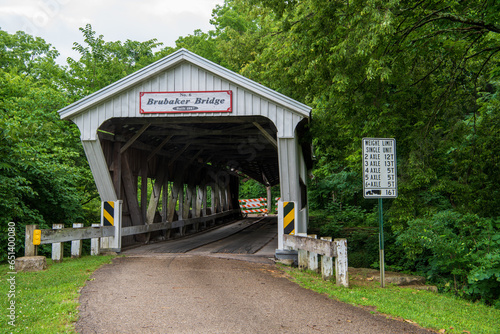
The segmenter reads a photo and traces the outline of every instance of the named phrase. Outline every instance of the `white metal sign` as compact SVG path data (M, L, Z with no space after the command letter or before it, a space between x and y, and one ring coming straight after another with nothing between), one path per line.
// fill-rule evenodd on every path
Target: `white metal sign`
M396 155L396 141L392 138L362 138L363 156L363 194L365 198L397 198L397 193Z
M146 114L149 113L191 113L232 112L232 91L197 91L175 92L140 92L140 113Z

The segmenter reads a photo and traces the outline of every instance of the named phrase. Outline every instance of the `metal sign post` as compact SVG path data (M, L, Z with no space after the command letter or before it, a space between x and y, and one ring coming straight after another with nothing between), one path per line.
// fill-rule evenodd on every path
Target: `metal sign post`
M378 198L379 210L379 252L380 274L380 279L381 287L384 288L385 286L385 262L384 245L383 224L383 202L382 198Z
M396 141L392 138L362 138L363 164L363 194L364 198L378 198L379 210L379 247L380 277L381 287L385 288L385 263L384 246L383 223L383 198L397 198L396 153Z

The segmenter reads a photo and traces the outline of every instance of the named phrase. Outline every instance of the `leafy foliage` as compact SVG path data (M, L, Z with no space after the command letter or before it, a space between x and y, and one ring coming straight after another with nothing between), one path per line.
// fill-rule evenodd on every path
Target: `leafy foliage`
M37 224L42 228L49 228L55 223L71 224L81 222L87 225L99 220L99 200L94 181L82 148L77 127L73 124L60 119L57 111L80 97L103 87L168 53L169 49L153 54L153 48L161 45L154 40L141 43L128 40L123 44L119 42L104 42L102 36L97 37L91 26L87 25L85 29L81 29L84 34L86 46L78 44L74 45L83 57L79 61L69 60L69 68L63 68L55 63L58 52L40 38L36 38L21 32L12 35L0 30L0 158L0 216L2 220L0 227L0 240L6 244L8 221L16 222L17 250L19 257L23 254L24 225ZM0 262L6 259L6 248L0 252ZM46 254L43 246L40 253Z
M433 281L443 283L445 288L470 297L479 297L490 303L498 303L498 297L500 293L500 234L496 232L500 221L495 221L491 219L480 218L476 215L463 215L451 210L439 212L429 217L419 218L409 221L406 229L400 232L396 241L403 246L409 261L414 261L419 257L422 264L420 269ZM446 281L449 276L454 277L452 282Z
M388 1L364 0L349 2L318 0L294 1L225 1L223 16L228 17L232 7L235 16L243 11L240 6L247 6L247 22L259 22L258 31L239 29L236 23L224 27L224 32L238 31L229 41L224 40L227 50L248 50L239 43L259 34L259 43L252 43L252 57L233 57L238 51L233 52L231 58L239 63L240 73L294 98L313 106L312 133L318 159L310 192L310 208L324 211L328 217L333 217L328 226L336 230L354 225L373 225L374 202L361 198L361 137L392 137L397 139L399 197L385 205L388 240L386 250L389 265L408 270L433 270L432 278L451 282L451 290L464 295L464 285L469 296L480 296L492 304L498 285L495 276L500 270L494 265L498 244L491 245L486 265L458 266L465 261L477 262L467 256L472 248L468 246L447 266L437 250L429 246L416 258L412 258L410 244L400 241L411 231L415 232L409 241L419 233L411 227L417 222L435 222L437 226L455 231L463 228L463 219L472 223L471 217L477 217L476 222L498 218L500 205L498 193L500 145L498 90L500 38L498 20L498 4L493 1ZM445 233L438 244L475 236ZM488 278L482 289L469 282L469 275ZM500 234L499 227L494 224L489 234L494 238ZM462 218L444 220L439 214L447 214ZM481 231L484 226L480 224L476 230Z
M87 24L85 28L79 28L83 34L85 45L80 44L75 42L73 49L77 51L80 55L80 59L76 60L69 58L67 59L69 66L69 73L71 80L71 88L79 98L83 97L100 89L130 74L172 52L172 49L167 48L155 54L154 49L163 45L154 39L143 42L128 40L124 43L119 41L113 42L104 42L104 35L97 36L91 25Z

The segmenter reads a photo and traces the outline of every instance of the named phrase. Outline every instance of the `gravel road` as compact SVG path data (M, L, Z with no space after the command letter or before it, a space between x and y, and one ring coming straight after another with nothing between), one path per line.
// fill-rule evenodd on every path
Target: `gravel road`
M302 288L288 280L273 264L265 263L266 259L251 262L230 258L223 258L212 255L159 253L129 255L114 259L112 264L106 265L96 271L81 292L80 318L76 325L77 333L290 333L431 333L411 324L386 318L363 309L331 300L325 296Z

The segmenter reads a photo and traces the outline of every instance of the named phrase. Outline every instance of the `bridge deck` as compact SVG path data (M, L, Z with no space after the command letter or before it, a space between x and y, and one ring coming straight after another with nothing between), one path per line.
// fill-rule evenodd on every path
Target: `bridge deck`
M276 237L277 233L277 221L276 217L270 216L271 217L248 218L236 221L230 224L205 232L189 236L179 239L160 242L139 247L121 252L125 255L143 255L151 253L219 253L242 254L254 254L266 256L273 256L277 245Z

